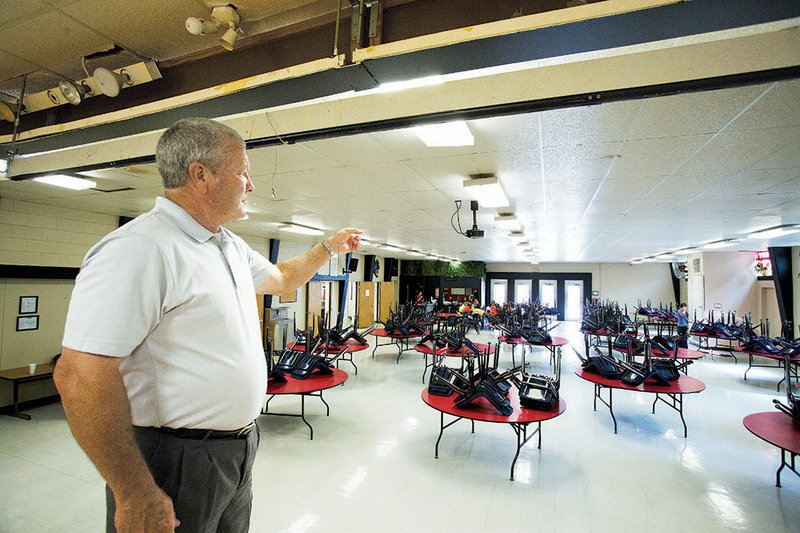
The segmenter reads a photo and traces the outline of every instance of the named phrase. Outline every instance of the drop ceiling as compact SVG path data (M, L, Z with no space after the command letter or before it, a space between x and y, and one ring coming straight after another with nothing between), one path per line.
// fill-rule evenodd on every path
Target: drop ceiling
M401 128L254 148L249 151L255 191L249 196L249 219L232 224L230 229L252 237L304 239L277 231L279 223L292 222L331 231L346 224L363 227L370 241L452 259L494 262L530 262L494 219L499 213L514 212L539 262L624 262L718 240L744 237L750 231L785 224L800 224L800 80L789 79L723 89L533 112L521 112L466 121L476 141L471 147L427 148L411 130ZM0 181L0 197L130 217L148 210L162 190L153 163L83 172L97 180L97 190L69 191L30 181ZM456 218L465 230L473 225L468 201L476 198L462 184L466 176L485 173L496 175L510 200L508 208L479 208L476 223L487 235L482 239L467 239L452 228L457 199L465 204ZM769 241L745 239L729 250L758 250L770 245L799 245L800 238L795 235ZM63 11L88 8L81 2L53 2ZM367 248L382 255L410 258L407 254ZM490 85L488 77L474 80L475 91ZM318 108L335 114L336 102ZM177 41L191 43L189 34Z

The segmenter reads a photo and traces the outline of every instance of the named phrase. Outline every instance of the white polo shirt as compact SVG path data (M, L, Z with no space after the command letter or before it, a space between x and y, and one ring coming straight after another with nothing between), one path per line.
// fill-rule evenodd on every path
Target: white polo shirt
M228 430L240 428L259 416L267 381L266 364L261 339L254 287L266 279L276 267L241 239L225 229L214 235L171 200L159 197L153 209L106 236L88 252L76 281L67 316L63 345L78 351L125 358L120 369L131 405L134 425L143 426Z

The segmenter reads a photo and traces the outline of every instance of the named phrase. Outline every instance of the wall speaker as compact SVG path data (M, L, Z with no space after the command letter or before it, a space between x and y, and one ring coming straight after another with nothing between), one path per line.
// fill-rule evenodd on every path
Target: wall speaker
M347 268L348 272L354 272L358 269L359 260L358 258L351 257Z

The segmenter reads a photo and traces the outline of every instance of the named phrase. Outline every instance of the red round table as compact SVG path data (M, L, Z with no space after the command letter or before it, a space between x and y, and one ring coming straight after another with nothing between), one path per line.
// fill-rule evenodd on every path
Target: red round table
M466 358L472 357L475 355L470 349L465 346L458 350L449 350L448 347L437 348L434 350L431 346L424 344L418 344L414 346L414 350L425 355L425 365L422 377L422 382L425 383L425 376L428 368L434 366L437 362L437 358L451 357ZM482 352L489 350L489 345L481 343L474 343L477 348ZM430 365L428 362L428 355L433 355Z
M781 449L781 464L776 473L776 486L781 488L780 477L781 472L785 466L800 477L800 473L795 467L795 457L800 454L800 423L781 411L772 411L750 414L743 419L743 425L752 433L766 442ZM787 451L790 455L790 462L785 461Z
M785 356L773 354L766 352L742 349L742 351L748 355L749 362L748 367L744 374L744 380L746 381L749 370L755 367L762 368L777 368L784 369L785 361ZM800 355L790 358L790 377L798 381L798 366L800 366ZM776 364L754 364L754 356L776 361ZM786 380L785 373L777 385L777 390L780 391L780 386Z
M679 413L684 429L684 437L687 438L687 428L683 413L683 395L697 393L705 390L705 384L698 379L685 375L680 376L678 380L669 382L666 386L647 382L635 387L624 383L619 379L609 379L597 374L587 372L580 368L574 372L579 377L594 384L594 410L596 411L596 405L598 399L608 407L614 424L614 433L617 434L617 422L613 410L613 390L618 389L655 394L655 399L652 405L652 413L655 414L655 406L659 400L674 410ZM608 402L601 395L602 389L606 389L610 392ZM663 396L667 396L671 402L666 401Z
M398 348L397 363L399 363L400 356L406 351L412 350L409 346L409 340L415 338L423 337L423 334L413 334L405 335L394 333L389 333L383 328L377 328L369 332L369 335L372 335L376 337L375 347L373 348L372 357L375 358L375 352L380 345L378 339L383 338L387 338L391 341L387 344L393 344Z
M300 417L310 430L310 439L313 440L313 428L305 417L304 401L306 396L314 396L319 397L326 407L326 417L330 412L330 407L321 395L323 391L342 384L347 380L348 376L346 372L337 368L330 374L322 374L318 372L314 372L302 381L287 375L285 382L268 381L266 393L269 397L265 403L261 414L277 416L287 416ZM301 414L281 413L270 413L268 410L270 402L275 395L299 395L301 399Z
M543 343L533 343L526 341L523 337L509 338L505 336L499 336L497 348L495 355L494 366L497 369L499 361L499 354L503 343L509 344L512 348L512 367L516 366L514 352L516 346L529 346L533 347L540 346L547 348L550 353L550 357L551 365L555 363L556 355L560 356L562 346L569 344L568 339L561 337L551 337L551 340ZM524 370L525 364L525 350L523 347L523 356L522 361Z
M329 345L327 353L330 355L338 355L336 362L336 366L338 367L340 361L350 362L355 370L355 375L358 375L358 369L353 360L352 354L361 351L366 350L369 346L369 344L361 344L353 339L349 339L342 345ZM299 351L306 351L306 345L298 345L294 343L289 343L286 348ZM316 352L321 354L321 351Z
M423 401L432 408L440 412L440 432L435 445L435 458L438 458L438 449L444 430L462 419L471 420L473 434L475 421L508 424L514 431L517 437L516 452L511 464L510 479L514 481L514 468L521 449L533 436L538 434L538 448L541 449L541 422L560 416L566 409L566 401L561 397L553 410L543 411L521 407L519 403L518 389L513 385L508 394L513 412L507 416L500 414L485 398L478 398L465 408L460 408L455 405L456 393L446 397L429 394L427 388L422 391L421 396ZM530 435L526 434L530 423L536 423L537 427ZM445 425L444 417L445 413L456 418Z

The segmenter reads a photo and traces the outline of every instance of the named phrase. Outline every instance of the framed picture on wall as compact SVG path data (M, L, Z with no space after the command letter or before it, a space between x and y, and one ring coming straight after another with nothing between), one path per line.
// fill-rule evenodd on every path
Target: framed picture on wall
M32 314L38 312L38 296L21 296L19 300L19 314Z
M33 316L17 316L16 331L24 331L39 330L39 318L38 314Z

